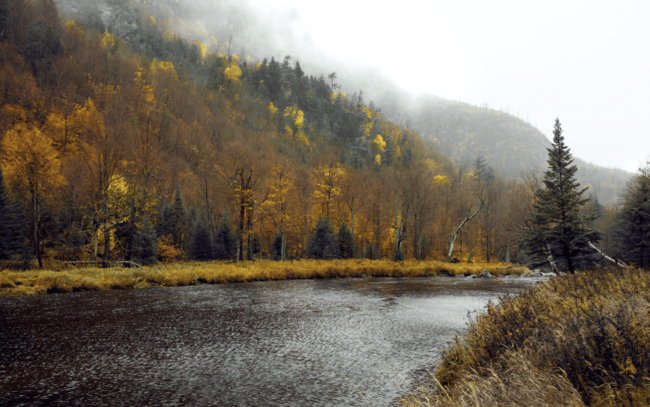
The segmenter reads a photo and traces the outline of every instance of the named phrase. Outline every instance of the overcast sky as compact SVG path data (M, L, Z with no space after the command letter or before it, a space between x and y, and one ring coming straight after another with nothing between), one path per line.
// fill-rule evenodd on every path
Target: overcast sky
M245 8L260 15L255 24L265 26L259 32L273 41L276 48L300 60L302 66L314 64L314 58L331 58L360 67L374 67L407 91L415 93L430 93L445 98L506 111L530 122L551 138L555 116L562 122L566 142L575 156L598 165L619 168L634 172L650 158L650 1L561 1L549 0L541 2L511 1L456 1L406 0L387 2L348 0L330 0L326 2L311 2L303 0L251 0L228 3L233 7Z

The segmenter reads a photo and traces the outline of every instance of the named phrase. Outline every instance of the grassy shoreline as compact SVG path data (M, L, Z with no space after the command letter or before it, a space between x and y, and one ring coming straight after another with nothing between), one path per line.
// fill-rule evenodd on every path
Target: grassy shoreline
M476 274L485 269L494 275L523 274L530 272L524 267L519 267L506 263L449 263L437 261L414 261L394 262L386 260L355 260L304 260L288 262L261 261L236 263L214 262L193 262L165 264L138 268L68 268L59 271L47 270L31 270L21 271L5 270L0 272L0 296L111 290L120 289L140 289L163 286L185 286L199 284L217 284L275 280L301 279L372 277L405 277L450 276Z
M432 381L416 388L400 400L401 405L409 407L478 405L483 406L650 406L650 284L650 272L632 269L606 268L573 275L550 279L517 296L502 296L497 303L490 303L486 311L473 320L464 335L455 338L452 346L446 350Z

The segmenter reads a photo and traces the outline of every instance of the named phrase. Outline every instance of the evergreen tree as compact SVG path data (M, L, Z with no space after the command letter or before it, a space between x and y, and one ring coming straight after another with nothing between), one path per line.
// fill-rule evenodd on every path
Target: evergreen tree
M26 236L26 222L24 214L24 208L17 199L8 195L6 190L1 167L0 168L0 260L5 260L20 256L25 257L29 252L28 242Z
M144 265L156 264L157 262L156 254L157 250L157 235L154 229L147 219L145 219L142 226L137 229L134 237L133 248L133 258L137 261Z
M624 261L632 263L641 268L650 268L650 174L648 169L642 169L640 174L633 180L628 188L623 207L616 217L615 224L614 235L619 247L618 252Z
M282 236L281 234L277 234L274 240L271 245L270 251L272 260L276 261L280 261L282 258Z
M328 218L320 218L317 222L316 226L308 242L307 249L307 253L310 258L319 259L333 259L339 257L338 248L338 243L334 232Z
M210 260L214 258L210 234L203 221L197 221L192 231L189 252L190 257L196 260L205 261Z
M179 185L177 184L173 201L169 209L166 220L166 228L172 236L177 247L182 247L183 235L186 229L186 212Z
M228 260L233 258L237 254L236 239L229 224L229 220L226 215L222 220L216 232L214 246L214 258L221 260Z
M536 202L533 206L533 212L529 219L530 229L525 241L528 253L535 259L543 259L562 263L570 273L574 273L577 268L585 266L592 260L594 251L588 243L597 243L600 239L600 234L587 228L594 216L583 213L582 209L588 200L582 197L587 188L581 189L574 176L578 166L572 165L573 159L569 149L565 144L559 119L555 120L553 146L548 151L548 169L544 174L544 187L536 192Z
M340 258L345 259L349 259L354 257L354 240L352 234L346 224L347 223L341 223L339 229L337 238L338 242L338 246Z

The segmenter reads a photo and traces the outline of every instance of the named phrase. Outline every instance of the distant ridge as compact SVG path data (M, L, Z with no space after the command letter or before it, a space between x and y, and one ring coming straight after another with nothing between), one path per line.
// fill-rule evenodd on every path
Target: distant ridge
M454 161L457 165L471 167L477 156L483 156L496 173L506 178L520 178L522 174L532 171L542 171L546 168L547 150L551 145L550 140L538 129L525 121L508 113L484 107L478 107L465 103L451 101L436 97L421 96L417 98L417 102L409 104L410 111L409 127L420 133L425 140L435 141L439 151ZM577 176L580 184L591 189L586 193L597 197L601 204L609 205L616 204L623 194L627 183L634 174L618 169L606 168L595 165L576 158L575 162L579 169Z

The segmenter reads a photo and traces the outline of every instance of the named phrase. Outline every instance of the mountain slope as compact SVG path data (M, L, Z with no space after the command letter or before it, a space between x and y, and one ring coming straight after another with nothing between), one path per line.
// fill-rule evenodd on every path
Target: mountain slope
M551 148L551 142L541 131L518 117L499 111L431 97L421 97L417 103L410 104L414 107L409 120L409 127L418 132L426 140L435 140L440 152L452 159L457 165L470 167L478 156L483 156L498 174L507 178L518 178L529 171L542 171L546 168L547 148ZM575 162L579 169L577 176L579 182L584 186L590 188L587 193L598 197L600 203L608 205L615 204L622 195L626 185L633 175L623 170L601 167L576 158Z

